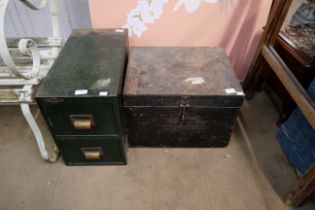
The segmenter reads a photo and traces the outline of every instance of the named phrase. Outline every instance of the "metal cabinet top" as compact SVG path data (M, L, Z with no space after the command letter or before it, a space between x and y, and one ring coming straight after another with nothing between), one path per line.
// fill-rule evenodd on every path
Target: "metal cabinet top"
M127 30L121 29L104 29L99 30L74 30L68 39L58 57L50 70L41 87L37 93L36 97L74 97L78 96L82 97L109 96L116 96L121 94L124 73L125 69L128 43L127 38Z
M125 83L124 92L124 96L145 95L150 96L159 95L170 96L174 95L199 96L239 96L243 95L241 87L230 62L223 49L219 48L199 47L133 47L130 52Z

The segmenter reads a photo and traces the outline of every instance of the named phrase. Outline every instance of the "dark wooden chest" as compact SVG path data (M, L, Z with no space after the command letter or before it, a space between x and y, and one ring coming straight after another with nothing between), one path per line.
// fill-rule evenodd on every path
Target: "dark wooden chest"
M125 153L126 141L121 122L120 112L123 83L127 59L127 30L75 30L70 36L36 95L36 100L44 116L50 130L65 162L68 165L126 164L126 155Z
M123 101L127 127L128 141L130 146L159 147L223 147L228 144L232 129L240 107L244 100L244 96L238 80L235 75L234 71L223 49L215 48L181 47L177 48L171 47L136 47L131 49L127 70L124 90Z

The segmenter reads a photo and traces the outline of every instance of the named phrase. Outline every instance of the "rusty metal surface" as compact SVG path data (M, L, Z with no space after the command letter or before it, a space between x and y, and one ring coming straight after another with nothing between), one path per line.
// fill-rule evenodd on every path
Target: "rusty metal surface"
M233 88L237 91L242 91L241 87L230 62L223 49L219 48L197 47L135 47L131 49L125 82L124 95L129 96L138 95L178 95L201 96L224 96L228 95L224 89Z

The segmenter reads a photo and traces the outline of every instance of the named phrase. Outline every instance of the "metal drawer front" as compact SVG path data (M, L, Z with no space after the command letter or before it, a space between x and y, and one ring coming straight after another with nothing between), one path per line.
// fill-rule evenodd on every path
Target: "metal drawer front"
M121 140L118 138L78 138L71 137L67 138L58 138L57 143L60 149L65 162L68 165L88 165L111 164L125 164L126 162L122 145Z
M115 108L112 104L107 102L99 103L82 103L71 103L49 104L44 104L43 108L46 113L47 119L50 126L56 136L61 135L117 135L116 116L116 112Z

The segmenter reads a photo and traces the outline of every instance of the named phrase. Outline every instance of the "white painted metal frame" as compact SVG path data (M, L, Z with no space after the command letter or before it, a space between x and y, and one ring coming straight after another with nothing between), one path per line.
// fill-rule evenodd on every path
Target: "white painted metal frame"
M57 4L57 0L43 0L36 6L27 0L19 0L29 8L33 10L41 10L48 6L50 10L52 22L53 33L53 37L47 37L46 48L48 45L48 50L40 49L36 42L31 38L22 38L18 40L12 40L17 42L16 49L9 49L5 33L5 13L10 0L0 0L0 54L5 67L6 68L0 68L0 87L7 87L0 89L0 103L20 104L22 112L26 120L33 132L38 145L41 156L45 161L52 162L57 161L59 151L53 142L53 149L50 155L47 151L43 137L43 136L31 112L29 105L34 102L32 97L34 85L38 85L46 75L54 60L57 56L62 45L61 30L60 31L59 9ZM12 56L14 54L25 55L32 60L32 66L18 66L14 63ZM41 66L41 58L45 57L49 59L47 64ZM16 88L16 86L22 86L22 88Z

